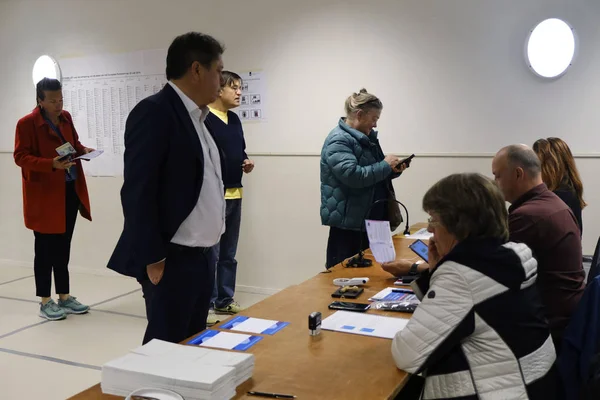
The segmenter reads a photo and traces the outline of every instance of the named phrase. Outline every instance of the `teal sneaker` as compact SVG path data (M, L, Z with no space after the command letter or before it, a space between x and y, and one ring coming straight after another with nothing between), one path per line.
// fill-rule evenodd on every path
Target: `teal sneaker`
M40 309L39 316L48 320L53 321L65 319L67 316L64 310L58 306L55 301L51 299L45 304L39 304L41 305Z
M68 300L59 300L58 305L63 309L65 313L70 314L83 314L89 312L89 306L82 304L73 296L69 296Z

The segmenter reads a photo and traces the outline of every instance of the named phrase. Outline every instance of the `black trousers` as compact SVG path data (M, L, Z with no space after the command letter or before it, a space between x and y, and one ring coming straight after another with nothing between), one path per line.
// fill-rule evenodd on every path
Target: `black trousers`
M369 246L368 237L365 232L342 229L334 227L330 227L327 249L326 269L328 269L338 264L348 258L359 253L359 250L366 250Z
M143 345L154 338L177 343L205 329L215 275L215 253L209 249L199 248L191 248L170 244L168 252L163 277L157 285L153 285L149 279L141 281L142 288L145 301L148 324L143 341Z
M69 277L68 267L70 256L71 243L78 212L80 206L80 202L75 190L75 182L66 182L66 199L65 203L66 211L66 232L63 234L45 234L34 231L35 241L35 248L34 269L36 288L36 296L41 297L51 297L52 272L54 272L55 288L57 294L66 294L70 293Z

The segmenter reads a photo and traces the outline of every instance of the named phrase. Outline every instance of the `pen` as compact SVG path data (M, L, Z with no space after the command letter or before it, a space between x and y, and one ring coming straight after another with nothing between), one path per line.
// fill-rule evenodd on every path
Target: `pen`
M270 398L281 399L294 399L297 397L293 395L282 394L270 393L254 391L250 391L246 394L253 396L257 396Z
M396 293L403 293L414 294L414 291L409 289L405 289L395 288L391 290L393 291L391 292Z

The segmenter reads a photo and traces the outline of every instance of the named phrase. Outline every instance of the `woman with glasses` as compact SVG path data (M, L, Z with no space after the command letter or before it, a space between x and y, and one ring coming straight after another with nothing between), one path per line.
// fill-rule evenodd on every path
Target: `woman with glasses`
M492 180L478 174L455 174L441 180L428 190L422 201L423 209L430 215L429 230L433 235L429 242L429 262L432 270L419 279L424 295L414 314L404 329L397 333L392 344L392 354L398 368L413 374L423 374L425 378L422 399L526 399L539 400L556 399L557 378L554 366L556 353L535 283L537 275L537 263L527 245L508 242L508 216L503 195Z

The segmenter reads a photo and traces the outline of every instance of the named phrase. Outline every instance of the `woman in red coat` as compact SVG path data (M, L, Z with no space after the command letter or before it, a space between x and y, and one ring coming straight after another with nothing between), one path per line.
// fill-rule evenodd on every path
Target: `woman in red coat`
M90 308L82 304L70 295L68 264L69 263L71 242L78 211L85 218L91 221L90 205L84 173L80 160L71 160L78 155L85 154L93 150L85 147L80 143L70 114L62 109L63 105L62 89L59 80L44 78L37 85L37 106L33 112L17 121L14 156L16 164L22 169L24 216L26 227L34 231L35 239L35 254L34 267L37 296L41 297L40 316L50 320L64 319L68 313L79 314L86 313ZM68 142L76 153L66 158L57 157L57 148L64 145L69 148ZM56 292L59 296L58 304L51 299L51 280L53 270Z

